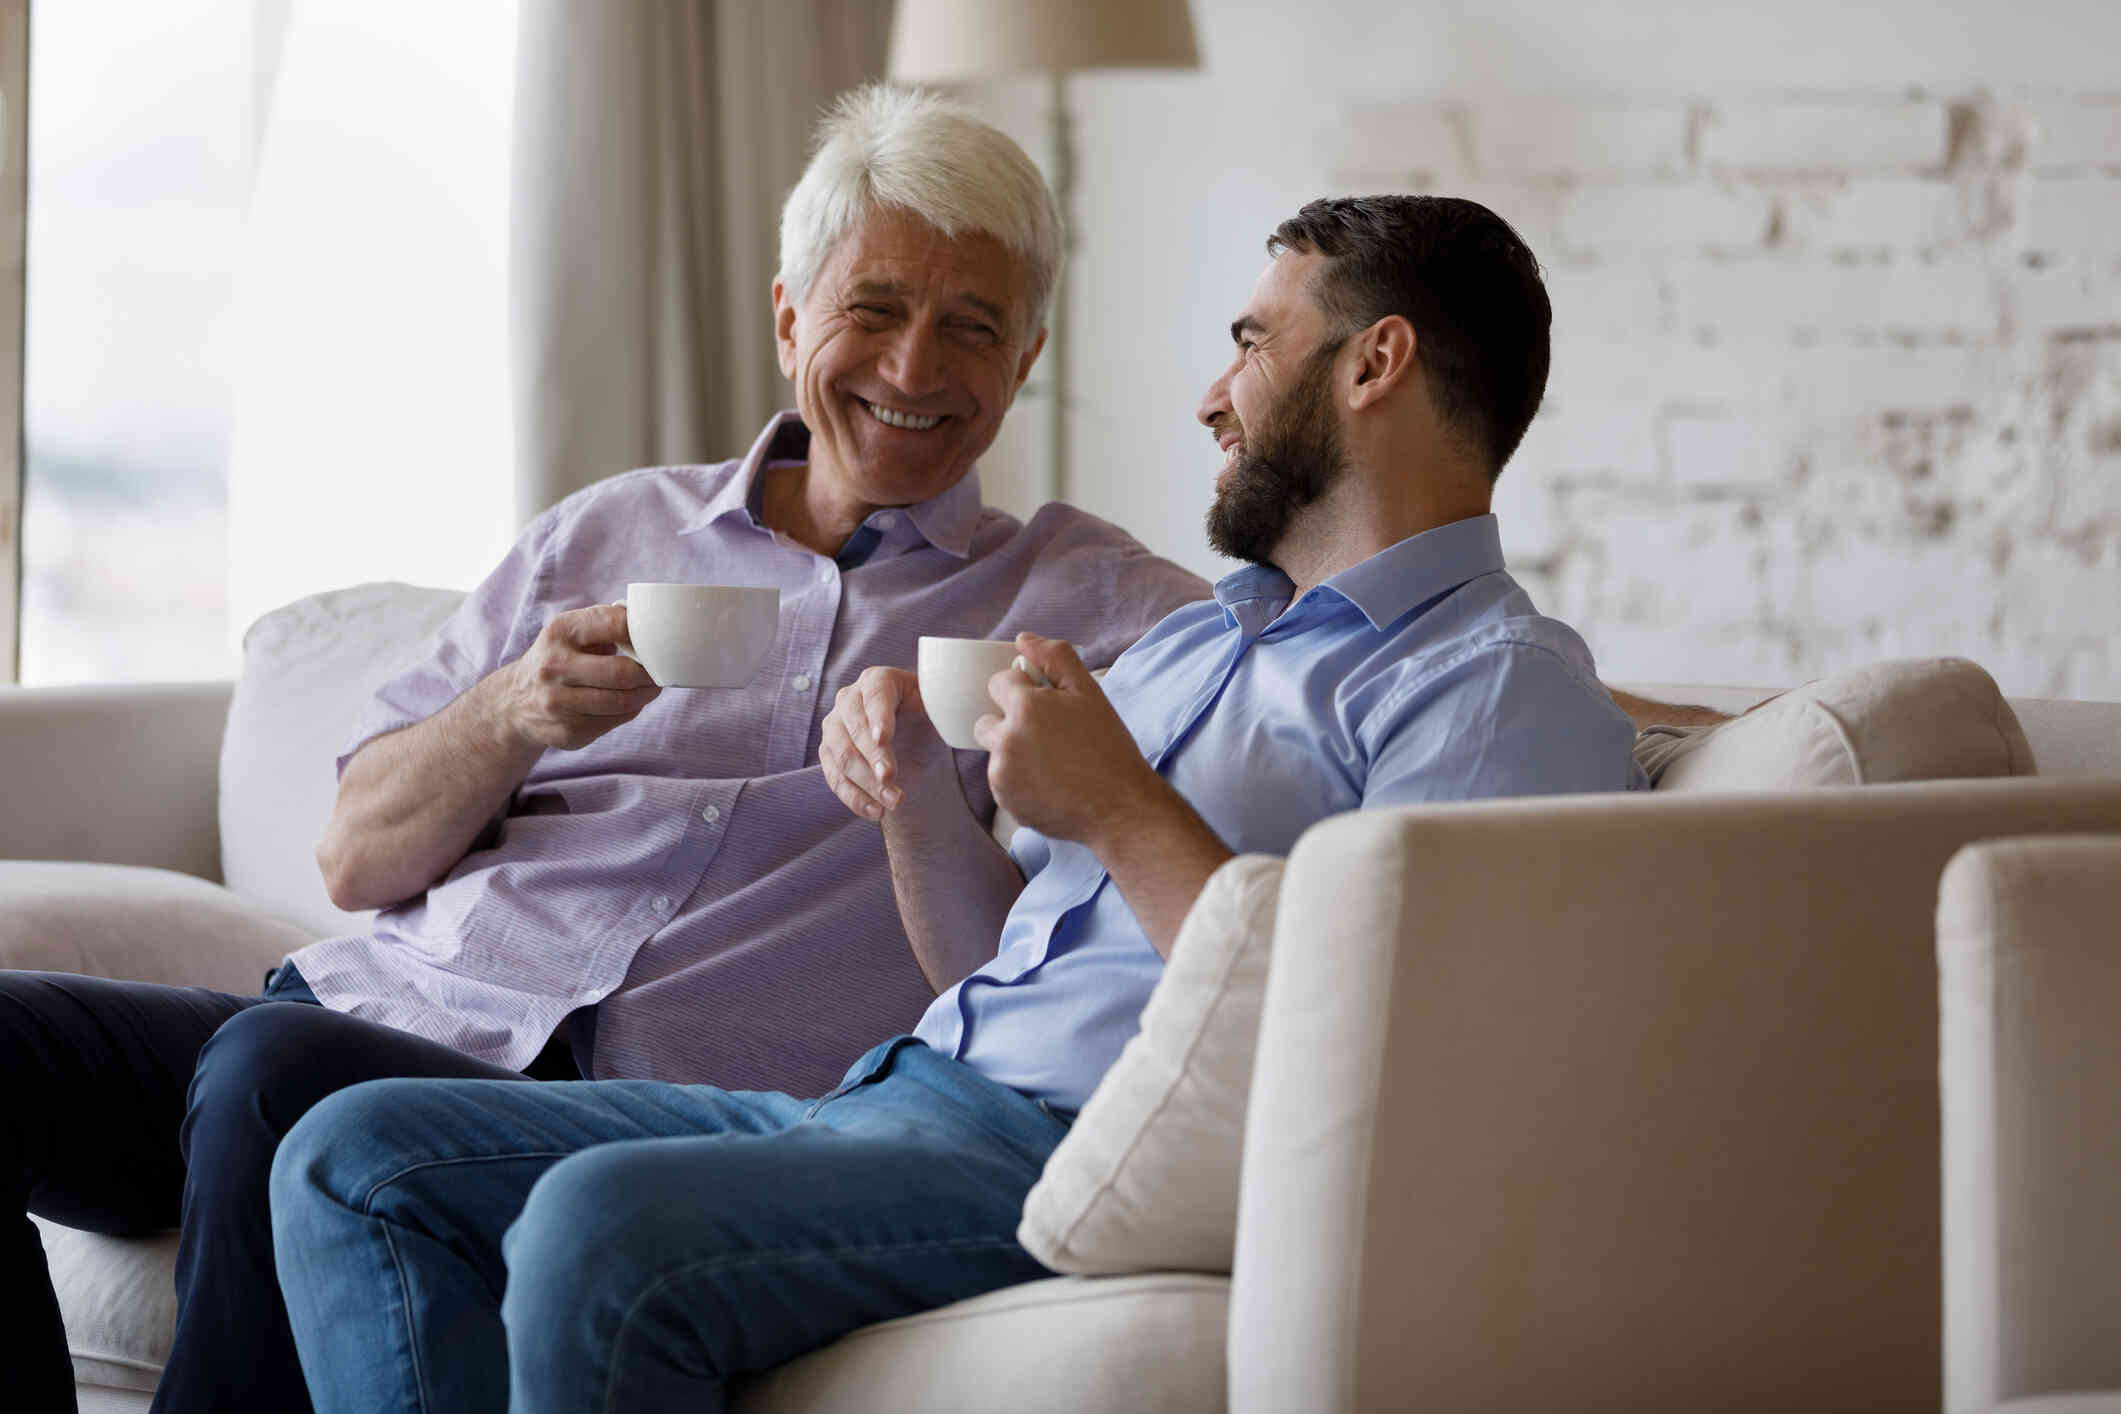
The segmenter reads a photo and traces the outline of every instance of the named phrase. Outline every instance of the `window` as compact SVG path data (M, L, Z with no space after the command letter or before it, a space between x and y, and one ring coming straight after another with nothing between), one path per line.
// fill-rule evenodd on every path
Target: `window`
M505 289L509 141L514 71L515 0L97 0L37 0L32 11L21 674L24 683L224 677L235 671L240 631L260 613L303 594L379 577L468 588L502 555L513 531Z

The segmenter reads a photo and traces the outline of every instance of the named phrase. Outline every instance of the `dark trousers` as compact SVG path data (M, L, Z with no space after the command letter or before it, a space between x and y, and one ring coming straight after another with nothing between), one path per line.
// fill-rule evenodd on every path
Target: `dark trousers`
M36 1228L22 1212L103 1234L140 1237L178 1227L176 1340L154 1401L155 1411L307 1411L310 1407L275 1273L267 1190L272 1160L281 1137L320 1099L363 1080L394 1077L527 1078L408 1033L323 1009L293 967L282 965L258 997L50 973L0 972L0 1276L19 1315L0 1324L0 1365L11 1389L1 1403L20 1410L73 1410L73 1380L63 1326ZM550 1047L529 1074L575 1078L565 1051Z

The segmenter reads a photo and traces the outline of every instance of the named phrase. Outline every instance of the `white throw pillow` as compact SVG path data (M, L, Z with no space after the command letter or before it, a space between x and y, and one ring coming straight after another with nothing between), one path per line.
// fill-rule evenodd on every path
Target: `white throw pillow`
M1251 1075L1284 860L1266 855L1242 855L1224 864L1210 879L1185 920L1166 970L1143 1011L1140 1029L1105 1076L1027 1198L1017 1238L1041 1263L1063 1273L1110 1274L1157 1270L1231 1271L1235 1232L1239 1167Z
M324 936L365 931L373 914L342 911L331 903L313 856L337 795L336 757L376 688L427 651L428 639L465 596L457 591L378 582L310 596L261 616L244 635L244 670L233 691L221 758L220 818L223 877L231 889Z
M1974 777L2032 774L2036 766L2022 727L1990 676L1976 664L1957 657L1883 662L1816 681L1775 698L1728 722L1701 728L1648 727L1637 739L1636 755L1658 790L1752 791Z

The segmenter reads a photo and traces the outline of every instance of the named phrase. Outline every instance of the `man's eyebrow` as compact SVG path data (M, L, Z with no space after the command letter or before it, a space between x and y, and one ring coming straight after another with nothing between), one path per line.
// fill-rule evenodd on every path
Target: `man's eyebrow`
M878 297L906 298L912 294L912 286L902 281L880 278L857 279L846 286L845 297L854 299ZM1004 324L1009 320L1008 312L997 303L975 293L965 292L951 297L957 302L970 307L998 324Z
M851 297L891 296L902 297L909 293L910 287L902 282L884 279L863 279L851 282L845 291Z
M1231 323L1230 332L1233 343L1241 343L1247 334L1256 334L1264 332L1264 325L1253 315L1242 315Z
M983 297L974 294L966 293L957 297L964 303L976 309L998 324L1005 324L1008 319L1007 313L1002 307Z

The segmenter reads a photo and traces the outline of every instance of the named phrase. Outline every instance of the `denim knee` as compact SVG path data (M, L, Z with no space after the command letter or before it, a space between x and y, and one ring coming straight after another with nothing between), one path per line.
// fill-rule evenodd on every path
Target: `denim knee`
M222 1024L201 1048L191 1081L180 1142L188 1157L194 1154L218 1166L251 1149L261 1175L284 1129L311 1107L318 1085L303 1062L310 1027L323 1009L303 1003L269 1003L249 1007Z
M503 1239L502 1249L509 1276L503 1302L504 1319L513 1330L541 1330L554 1321L570 1325L590 1308L624 1310L657 1275L671 1235L652 1216L662 1199L659 1169L640 1152L649 1146L623 1142L595 1146L561 1159L539 1177Z

